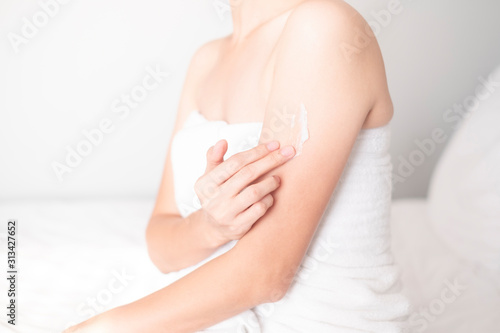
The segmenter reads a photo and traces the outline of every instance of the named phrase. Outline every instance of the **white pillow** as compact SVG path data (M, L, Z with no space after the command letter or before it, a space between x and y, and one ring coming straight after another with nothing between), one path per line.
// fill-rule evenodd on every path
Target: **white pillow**
M500 66L489 77L490 84L483 85L464 101L472 104L446 148L435 170L431 181L429 193L429 210L432 226L440 238L452 249L465 259L496 269L500 269ZM480 101L476 106L473 101Z

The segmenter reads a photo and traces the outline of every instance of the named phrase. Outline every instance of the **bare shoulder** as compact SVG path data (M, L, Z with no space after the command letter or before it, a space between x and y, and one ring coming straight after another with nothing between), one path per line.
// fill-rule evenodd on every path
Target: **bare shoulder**
M209 41L202 45L196 50L191 59L186 77L186 89L193 92L198 85L201 78L205 76L213 67L217 61L221 53L223 46L227 40L228 36L223 38L221 38Z
M292 32L299 33L297 37L310 39L312 37L318 38L335 37L338 39L352 36L356 30L366 28L367 24L363 17L351 6L342 0L310 0L302 3L295 8L289 17L283 33L287 34Z
M191 58L185 79L180 99L178 112L177 114L176 129L180 128L192 110L197 109L197 96L200 84L209 71L213 68L219 57L222 47L228 37L210 41L204 44L197 49Z
M328 67L331 74L336 76L343 82L352 81L353 86L363 85L366 93L370 94L368 103L371 111L367 118L367 126L374 127L387 122L392 118L393 108L388 88L384 62L380 48L375 36L369 25L359 12L342 0L310 0L302 3L293 10L288 19L277 46L276 62L278 66L286 66L291 56L295 57L302 56L299 60L303 63L309 62L315 65L310 70L318 69L328 74Z
M316 66L321 67L330 65L335 67L335 70L348 73L364 71L367 75L377 67L383 66L382 56L376 39L367 22L353 7L341 0L310 0L302 3L295 8L290 15L284 27L276 48L277 55L276 59L278 63L300 54L305 58L300 61L315 61ZM363 44L359 46L360 38L363 39Z
M199 47L194 54L191 61L191 68L199 70L208 70L217 60L221 52L222 48L226 41L227 41L228 37L216 39L208 42Z
M223 47L228 37L212 40L200 46L193 55L190 63L188 72L188 76L195 78L191 81L197 81L197 79L207 73L213 67L220 55Z

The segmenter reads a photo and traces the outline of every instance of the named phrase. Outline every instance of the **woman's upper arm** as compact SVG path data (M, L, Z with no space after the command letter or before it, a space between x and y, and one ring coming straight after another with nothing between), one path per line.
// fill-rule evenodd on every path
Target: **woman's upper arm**
M378 87L386 84L381 55L375 40L353 59L347 60L339 46L355 37L354 30L365 28L366 22L348 5L333 5L329 2L317 1L301 5L291 15L281 38L277 53L274 79L261 135L261 143L276 139L283 145L294 144L296 133L286 115L295 114L295 127L300 120L300 104L307 110L307 123L309 138L304 144L300 155L269 173L281 176L281 186L274 194L274 205L233 248L233 254L244 257L265 275L276 295L270 297L275 298L288 287L304 255L343 170L359 132L369 112L373 106Z
M197 108L196 99L197 87L199 83L213 63L217 55L217 47L221 40L215 40L205 44L197 50L191 59L182 90L174 126L171 136L162 175L162 179L159 188L154 209L152 215L166 214L171 215L180 215L175 202L174 196L173 173L171 163L171 148L172 140L175 135L182 127L185 121L191 112Z

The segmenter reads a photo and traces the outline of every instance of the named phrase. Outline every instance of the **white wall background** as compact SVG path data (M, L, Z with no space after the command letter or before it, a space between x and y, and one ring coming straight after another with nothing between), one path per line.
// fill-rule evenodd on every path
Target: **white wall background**
M230 14L220 12L222 0L144 1L114 0L70 0L55 7L56 0L26 1L0 0L0 199L25 198L39 198L154 197L160 178L180 91L190 57L199 45L207 41L228 34L231 30ZM390 89L396 109L393 125L392 153L395 173L401 166L402 160L411 160L420 149L415 141L430 138L434 128L441 128L448 136L456 122L443 119L449 108L474 93L480 76L485 77L500 61L500 2L489 0L401 0L397 12L379 22L375 13L392 8L393 0L378 0L374 1L350 0L352 4L379 30L377 34L385 59ZM60 181L51 166L54 161L64 163L68 146L74 149L85 137L81 131L96 128L105 117L113 126L113 132L104 135L101 143ZM437 143L436 148L395 184L395 197L425 196L432 170L446 143ZM124 118L113 112L113 103L142 83L147 67L160 69L171 74ZM10 40L14 33L23 37L23 28L26 38L16 52ZM53 17L43 16L41 4L51 3ZM26 28L26 20L43 25L35 30Z

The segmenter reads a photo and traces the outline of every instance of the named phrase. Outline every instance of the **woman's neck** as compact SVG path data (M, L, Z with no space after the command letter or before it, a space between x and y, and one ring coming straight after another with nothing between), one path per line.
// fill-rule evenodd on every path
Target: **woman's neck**
M231 39L233 45L237 45L256 29L283 13L293 8L305 0L230 0L231 10L232 8L233 32Z

